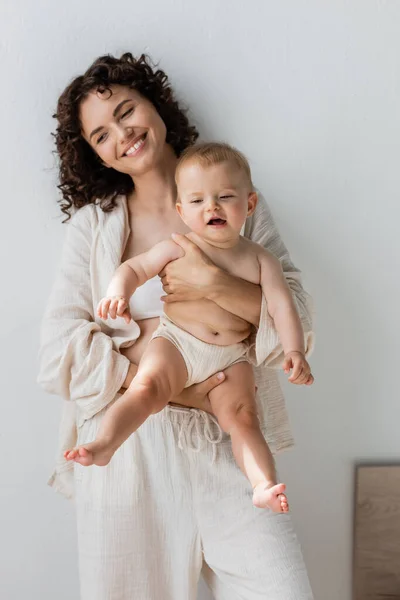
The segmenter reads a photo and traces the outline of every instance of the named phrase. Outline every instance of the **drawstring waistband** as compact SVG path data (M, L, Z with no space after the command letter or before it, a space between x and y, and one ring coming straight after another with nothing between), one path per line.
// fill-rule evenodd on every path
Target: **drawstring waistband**
M168 406L167 411L173 413L178 413L186 415L189 418L180 420L178 435L178 445L179 449L184 450L188 448L194 452L199 453L204 447L204 441L209 442L212 446L212 465L215 461L216 455L216 444L221 442L223 435L222 430L216 418L209 413L198 409L181 409L177 407L172 408ZM213 431L213 424L216 428L216 432Z

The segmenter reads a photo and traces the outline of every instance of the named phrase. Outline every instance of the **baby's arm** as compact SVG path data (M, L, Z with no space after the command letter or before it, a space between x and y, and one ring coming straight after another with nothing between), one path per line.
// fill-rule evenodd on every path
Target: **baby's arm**
M109 316L114 319L118 316L123 316L128 323L131 318L129 310L129 301L136 289L155 276L171 261L183 256L185 251L172 240L165 240L155 245L148 251L138 255L126 261L119 266L114 275L107 289L106 297L101 300L98 306L98 316L103 319L107 319Z
M261 248L258 257L260 265L260 284L267 303L268 311L273 320L281 342L285 356L284 369L287 374L293 368L289 381L297 384L312 383L312 377L309 366L305 358L304 332L291 291L286 281L280 261L265 249Z

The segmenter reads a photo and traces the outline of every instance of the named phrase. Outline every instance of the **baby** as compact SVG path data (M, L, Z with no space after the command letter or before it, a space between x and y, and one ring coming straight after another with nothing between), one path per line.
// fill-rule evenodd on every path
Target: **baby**
M227 379L209 393L212 409L223 431L230 434L234 458L253 486L253 502L255 506L279 512L288 512L288 505L284 483L278 483L272 454L261 432L257 415L253 370L250 362L250 344L247 332L217 331L205 322L196 320L196 314L172 320L168 317L168 303L158 325L142 357L137 373L128 389L106 412L95 441L65 452L65 458L86 465L106 465L120 445L151 415L160 411L186 387L204 380L218 371L225 370ZM191 232L186 235L217 265L235 276L260 285L284 351L283 370L292 373L289 379L292 383L310 385L314 380L305 356L304 334L291 292L287 284L279 261L261 246L239 235L245 220L256 208L257 196L253 188L248 162L241 153L225 144L209 143L190 147L180 158L176 172L178 199L176 209ZM162 271L166 264L185 255L182 249L172 238L159 243L146 252L129 259L118 268L109 286L106 297L98 304L98 316L103 319L121 317L130 322L129 300L137 288Z

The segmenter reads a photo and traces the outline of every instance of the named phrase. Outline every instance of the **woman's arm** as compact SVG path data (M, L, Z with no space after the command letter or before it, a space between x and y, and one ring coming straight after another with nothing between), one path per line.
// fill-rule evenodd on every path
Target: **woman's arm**
M131 361L114 349L112 339L101 331L100 325L94 321L92 292L90 281L90 259L92 230L91 215L92 206L79 210L68 225L61 262L42 323L41 335L39 383L47 392L78 402L81 418L88 418L106 406L115 396L127 377Z

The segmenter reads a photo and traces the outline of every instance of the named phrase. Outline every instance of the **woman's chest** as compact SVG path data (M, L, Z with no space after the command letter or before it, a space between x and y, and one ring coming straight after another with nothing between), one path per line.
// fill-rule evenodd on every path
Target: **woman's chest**
M172 215L166 215L150 216L142 215L140 219L133 216L130 219L130 233L122 257L122 262L132 257L147 251L158 243L170 237L172 233L176 232L181 233L187 233L188 229L175 211Z

